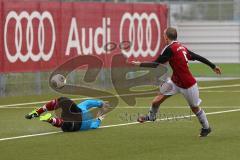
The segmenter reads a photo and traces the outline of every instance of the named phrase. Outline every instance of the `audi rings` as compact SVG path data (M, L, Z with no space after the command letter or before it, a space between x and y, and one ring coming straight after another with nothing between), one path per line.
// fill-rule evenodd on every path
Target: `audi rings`
M149 15L146 13L138 14L140 13L134 13L133 15L127 12L123 16L120 23L120 33L119 38L120 36L120 42L124 41L128 41L132 42L132 44L129 50L122 50L122 53L128 57L132 56L132 54L135 58L140 56L145 57L149 55L153 57L156 55L159 50L161 39L161 31L159 19L155 13L150 13ZM157 41L153 43L153 34L152 30L154 26L152 22L156 23L157 35ZM123 37L124 35L124 28L128 28L128 37ZM129 27L126 27L128 25L125 25L128 20L129 22ZM144 27L143 22L146 21L146 27ZM144 39L145 37L146 44L144 44ZM144 32L144 28L145 30L145 35ZM136 25L135 21L137 21ZM154 47L152 46L155 45Z
M55 43L56 39L54 22L52 16L49 12L45 11L41 14L39 12L35 11L30 14L28 12L24 11L22 12L18 15L15 11L10 11L6 17L6 20L4 28L4 40L5 52L8 60L12 63L16 62L18 59L22 62L26 62L30 59L35 62L41 60L48 61L52 56L54 51ZM14 44L16 52L14 53L10 53L9 51L8 40L8 28L10 27L9 22L12 19L16 21L15 28L15 33ZM51 25L52 33L51 38L52 36L52 41L50 45L51 46L48 52L44 53L45 51L44 46L45 48L46 36L44 22L45 19L49 21ZM38 38L34 38L34 34L33 19L35 19L39 20L38 31L37 36L38 34ZM26 37L26 53L22 54L23 39L23 29L27 29L26 30L26 34L24 37ZM35 40L39 41L38 42L39 52L37 53L33 53L34 41ZM20 21L24 19L28 20L27 21L27 26L24 28L21 23L22 22Z

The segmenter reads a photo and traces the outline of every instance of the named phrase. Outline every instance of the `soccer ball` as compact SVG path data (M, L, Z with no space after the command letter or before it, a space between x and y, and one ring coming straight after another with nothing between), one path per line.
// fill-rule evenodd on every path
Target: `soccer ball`
M58 74L54 75L51 79L51 83L54 87L59 89L65 86L66 82L66 78L62 75L61 74Z

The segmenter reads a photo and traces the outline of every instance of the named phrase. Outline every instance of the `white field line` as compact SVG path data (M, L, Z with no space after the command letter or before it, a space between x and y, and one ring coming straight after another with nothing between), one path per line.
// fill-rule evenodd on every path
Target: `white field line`
M225 85L213 86L203 87L199 87L200 90L211 89L222 88L235 87L239 87L240 85L240 84L235 84L231 85Z
M37 102L22 103L12 104L4 105L0 105L0 108L9 107L14 107L19 106L30 105L43 104L49 102L47 101L39 101ZM203 87L199 87L200 90L210 89L221 88L235 87L240 86L240 84L233 84L231 85L223 85L215 86ZM144 93L140 94L124 94L121 96L136 95L144 95ZM71 100L81 100L88 99L90 98L74 98ZM120 96L118 95L114 95L118 97ZM104 98L102 97L96 97L99 98ZM224 90L223 92L225 92ZM108 95L107 97L109 97Z
M120 107L116 107L115 109L137 109L150 108L147 106L124 106ZM185 105L187 106L161 106L161 109L190 109L189 106ZM225 109L234 108L240 108L240 106L200 106L203 108L221 108ZM34 109L37 107L0 107L0 109Z
M48 135L59 133L62 133L62 131L56 131L52 132L48 132L44 133L34 134L19 136L3 138L0 139L0 141L4 141L16 139L19 139L31 137L35 137L39 136ZM139 122L129 122L131 123L126 123L111 125L102 126L99 128L110 128L115 127L126 126L135 124L139 124ZM188 116L172 117L171 119L171 117L159 119L156 120L158 121L163 121L175 119L182 119L186 118L195 117L195 115L188 115ZM213 112L205 113L208 115L213 115L225 113L235 112L240 111L240 109L235 109L233 110L229 110Z
M45 135L49 135L63 132L61 131L55 131L53 132L49 132L36 134L26 135L13 137L3 138L0 139L0 141L5 141L14 139L18 139L32 137L41 136Z
M200 92L203 93L240 93L240 90L232 90L234 91L228 90L204 90Z

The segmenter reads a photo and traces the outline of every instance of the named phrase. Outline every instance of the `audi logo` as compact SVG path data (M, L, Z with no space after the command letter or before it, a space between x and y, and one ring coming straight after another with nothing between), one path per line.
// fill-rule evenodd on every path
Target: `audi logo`
M55 29L54 22L52 16L49 12L45 11L41 14L39 12L35 11L30 14L28 12L24 11L22 12L18 15L15 11L10 11L6 17L6 20L4 28L4 40L5 52L8 60L12 63L16 62L18 59L22 62L26 62L30 59L35 62L38 61L42 60L47 61L52 57L54 50L56 38L55 35ZM44 21L48 20L51 26L52 34L52 40L51 42L49 51L45 52L46 30L45 32L46 26L44 25ZM9 24L10 20L14 20L16 22L15 26L14 39L14 45L9 46L8 41L8 28L13 26ZM33 20L36 19L39 21L37 33L37 38L34 37L35 33L34 32ZM39 49L39 53L33 53L33 49L35 48L34 43L35 40L37 40L37 44ZM23 44L23 40L25 40L26 38L26 53L22 53ZM10 53L9 48L10 47L15 47L15 53ZM27 24L24 28L21 22L23 19L27 21ZM24 31L23 30L25 29L26 34L25 36L23 35Z
M140 13L134 13L133 15L127 12L123 16L120 23L120 33L119 38L120 36L120 42L124 41L128 41L132 42L132 44L129 50L122 50L122 53L128 57L132 55L135 57L139 57L140 56L145 57L149 55L153 57L156 55L159 50L160 44L160 31L161 31L159 19L155 13L150 13L149 15L146 13L138 14ZM155 41L152 35L156 35L153 32L153 28L156 27L157 32L156 37L157 35L157 41ZM123 30L128 29L128 35L127 37L123 37L125 32Z

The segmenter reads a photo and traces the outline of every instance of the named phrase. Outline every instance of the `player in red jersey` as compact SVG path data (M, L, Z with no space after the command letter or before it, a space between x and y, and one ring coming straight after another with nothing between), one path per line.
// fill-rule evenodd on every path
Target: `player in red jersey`
M208 135L211 131L206 115L203 109L199 107L201 100L199 97L199 93L198 86L195 79L191 73L188 66L188 62L189 60L193 61L196 60L201 62L211 67L216 74L221 74L221 69L217 66L205 58L201 56L196 54L189 50L177 41L177 32L175 28L169 27L164 32L164 39L167 45L163 50L161 55L153 62L147 62L141 63L137 61L132 61L131 63L138 66L143 67L151 67L156 68L160 64L167 63L168 61L173 71L172 77L162 84L160 88L160 93L153 99L151 108L148 115L144 116L139 116L138 120L139 122L152 121L156 121L156 115L159 109L160 104L164 102L168 98L173 95L179 93L183 94L189 105L191 109L198 119L202 126L202 128L199 136L204 137Z

